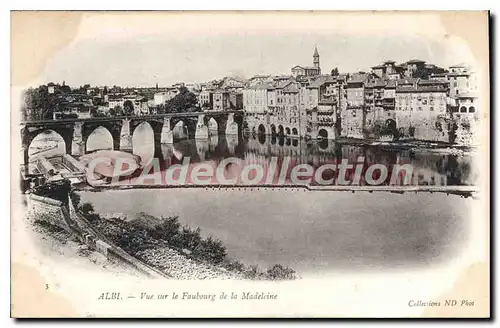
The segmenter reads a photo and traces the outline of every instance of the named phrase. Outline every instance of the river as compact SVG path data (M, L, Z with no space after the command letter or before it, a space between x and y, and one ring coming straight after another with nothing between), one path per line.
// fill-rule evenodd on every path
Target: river
M303 275L333 270L359 271L368 268L395 268L412 266L419 267L449 259L466 240L464 226L468 221L471 206L474 200L454 195L421 193L394 194L383 192L315 192L286 189L276 190L268 189L252 190L183 189L151 189L107 190L99 192L81 191L82 201L94 204L96 212L105 213L122 213L133 216L141 211L156 216L178 215L182 223L194 227L200 227L204 236L211 235L222 240L227 247L229 256L249 265L256 264L263 268L275 263L288 265ZM336 158L347 158L353 162L362 154L370 163L392 163L403 158L417 168L419 185L469 185L474 183L475 174L472 168L471 156L457 156L441 153L338 144L331 141L308 143L288 139L252 138L245 140L220 136L205 141L183 140L162 148L162 161L167 164L178 163L185 155L198 162L218 160L234 155L248 162L268 160L271 155L290 156L301 162L318 165ZM140 127L133 139L136 145L134 152L144 157L154 155L154 144L148 127ZM111 147L111 141L105 130L101 135L90 137L86 149L95 149L94 144L101 144L101 148Z
M181 222L192 227L200 227L204 236L211 235L222 240L227 247L229 256L240 260L246 264L256 264L265 268L274 263L289 265L301 274L309 274L323 270L360 270L368 268L379 268L418 267L448 259L465 243L464 225L467 221L472 200L453 195L421 193L394 194L381 192L376 193L320 192L262 189L258 191L203 189L137 189L133 190L112 190L101 192L82 192L82 201L94 204L96 211L102 213L122 213L133 217L135 213L143 212L156 216L179 215Z

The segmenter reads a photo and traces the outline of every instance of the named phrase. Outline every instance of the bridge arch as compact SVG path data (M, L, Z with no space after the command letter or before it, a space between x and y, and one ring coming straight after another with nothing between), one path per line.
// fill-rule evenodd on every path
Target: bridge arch
M179 139L185 139L189 138L190 134L195 132L191 132L188 126L185 121L181 119L182 120L177 120L174 122L172 122L172 130L174 138Z
M284 127L281 125L279 125L278 128L278 136L282 137L283 135L284 137Z
M273 123L271 126L271 135L275 136L277 134L276 127Z
M21 131L23 154L23 160L24 164L28 164L30 160L30 153L29 148L35 138L40 135L48 131L52 131L63 139L64 145L65 153L71 154L71 149L73 137L73 127L71 126L61 125L48 128L44 127L34 128L30 128L24 127Z
M114 139L112 134L106 127L102 126L98 126L86 137L85 142L86 152L91 152L104 149L111 150L115 149L114 144Z
M263 124L260 124L258 127L258 134L260 135L264 135L266 134L266 130Z
M132 153L136 155L140 156L143 161L149 159L153 158L155 151L155 135L154 130L150 123L146 121L144 121L139 124L135 128L132 134Z
M286 127L285 131L286 133L286 135L290 135L291 133L291 131L289 127Z
M84 122L82 126L82 137L83 145L87 146L89 144L87 142L90 136L93 135L92 139L97 135L93 134L98 128L102 128L97 131L106 138L101 140L108 140L107 138L108 134L107 133L108 131L112 138L112 147L105 144L99 145L109 149L120 150L120 137L122 125L122 120L113 120L111 121L102 121L88 122ZM92 151L86 148L85 152Z
M42 131L33 137L28 145L28 154L30 162L36 160L40 155L47 156L52 156L66 154L67 152L66 142L62 135L51 129L46 130Z
M294 127L292 130L292 135L298 135L298 131L297 128Z
M209 135L218 135L219 133L219 123L214 117L210 117L207 122L207 124Z

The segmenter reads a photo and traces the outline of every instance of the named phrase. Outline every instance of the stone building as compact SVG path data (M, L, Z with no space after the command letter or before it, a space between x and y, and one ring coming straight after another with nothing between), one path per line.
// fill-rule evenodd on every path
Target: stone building
M378 121L384 121L388 118L384 114L384 108L383 104L384 98L384 91L387 81L381 78L376 77L367 79L365 83L365 130L369 131L373 128L374 124Z
M365 113L365 83L369 76L369 74L360 72L350 75L346 82L346 109L341 114L341 136L349 138L358 138L360 139L364 137Z
M297 65L291 68L291 72L293 77L304 76L316 76L321 74L320 63L320 57L317 48L317 46L314 51L313 58L313 67L312 67Z
M267 110L268 102L268 94L267 90L273 87L269 84L258 84L250 87L244 90L243 91L243 101L245 113L249 114L258 113L264 114Z
M447 96L448 88L447 84L440 81L413 79L405 79L398 82L396 89L395 110L396 125L402 135L412 138L423 140L441 141L448 142L447 127L447 123L449 118L447 114Z
M229 92L222 90L216 90L218 91L214 91L212 97L213 101L213 105L212 109L215 111L221 111L230 109L230 96Z
M210 90L206 89L202 91L201 91L198 96L198 104L202 109L207 110L205 109L211 110L213 107L213 90Z
M395 108L396 86L397 84L396 80L388 80L384 88L383 95L383 99L382 103L383 105L384 115L383 113L384 118L388 120L391 119L395 121Z
M307 114L301 121L307 121L307 126L306 130L307 134L314 139L319 138L335 139L339 136L339 132L336 126L336 122L341 118L336 116L340 114L339 105L344 98L342 82L336 76L322 75L313 80L305 87L301 88L300 105L302 109L302 113Z

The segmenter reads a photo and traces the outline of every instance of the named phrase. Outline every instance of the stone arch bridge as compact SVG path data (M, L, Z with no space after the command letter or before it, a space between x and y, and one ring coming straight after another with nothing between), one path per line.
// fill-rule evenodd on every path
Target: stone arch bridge
M172 113L152 115L136 116L102 117L97 118L75 119L49 120L24 122L20 123L21 130L22 146L25 165L29 162L28 148L35 137L46 130L53 130L63 138L66 148L66 153L76 156L82 156L86 151L87 140L93 131L100 127L105 128L113 137L113 150L132 151L132 136L135 130L141 123L147 122L154 131L155 153L161 152L161 144L173 144L173 135L172 131L176 124L182 121L187 127L189 138L206 139L211 135L207 124L212 118L217 122L217 134L238 135L242 131L243 111L220 111L212 112Z

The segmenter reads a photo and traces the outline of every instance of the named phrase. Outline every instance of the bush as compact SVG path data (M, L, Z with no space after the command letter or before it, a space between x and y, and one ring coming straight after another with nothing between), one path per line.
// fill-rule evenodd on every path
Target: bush
M64 204L68 204L68 195L70 188L70 181L65 179L63 180L51 182L48 182L43 185L35 187L32 191L35 195L41 196L53 199L60 201Z
M244 273L246 278L249 279L254 279L259 278L262 274L259 269L258 265L251 265L246 269Z
M92 204L87 202L83 204L78 209L84 214L89 214L94 212L94 208Z
M195 229L197 230L192 230L187 226L183 226L179 234L179 239L180 245L177 247L185 248L191 251L192 251L200 244L202 240L201 235L201 229L199 228Z
M92 223L99 222L101 218L100 218L99 214L93 213L86 213L88 214L84 214L85 218L90 222Z
M156 225L154 229L151 233L153 238L164 240L171 243L175 236L179 235L179 230L181 226L178 219L178 215L173 217L161 217L160 222Z
M214 264L218 264L222 262L227 255L226 251L226 247L222 243L222 241L213 238L209 236L208 238L202 240L193 250L193 255L210 263Z
M276 280L291 280L296 279L294 270L288 267L286 267L280 264L275 264L267 269L266 274L269 279Z
M69 194L69 198L70 197L73 204L75 208L78 208L80 203L81 199L80 195L73 190L71 190Z
M120 248L134 256L139 252L152 247L162 245L162 241L177 249L188 250L192 257L210 264L222 266L230 271L242 273L248 279L266 279L277 280L296 279L294 270L279 264L271 266L264 274L257 265L246 266L237 260L232 261L227 259L227 251L221 240L212 237L202 238L200 228L194 229L181 225L178 216L155 218L142 212L139 218L132 221L126 221L120 218L103 219L95 212L91 203L85 203L77 207L86 218L90 222L108 238ZM79 204L81 198L73 191L70 196L75 205Z
M228 260L230 261L226 261L223 266L228 270L231 271L244 272L245 270L245 265L239 261L235 260L232 261Z
M143 230L135 230L133 231L128 231L119 237L117 242L118 246L122 248L128 252L134 255L138 252L145 249L149 246L147 242L148 238L147 232Z

